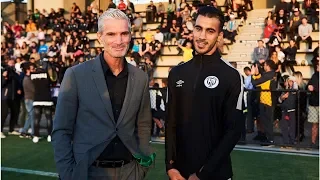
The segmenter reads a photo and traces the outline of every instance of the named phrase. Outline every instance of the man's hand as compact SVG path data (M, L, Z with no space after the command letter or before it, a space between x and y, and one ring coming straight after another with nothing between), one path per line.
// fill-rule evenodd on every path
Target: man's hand
M309 85L308 88L309 91L314 91L314 89L313 85Z
M191 175L190 175L188 179L189 180L200 180L195 173Z
M168 171L168 175L170 179L171 180L187 180L185 178L181 176L180 172L176 169L171 169Z
M282 95L281 99L284 100L288 98L289 94L289 92L285 93L284 95Z
M2 76L7 77L8 73L7 71L4 71L2 75Z
M21 95L23 93L21 92L23 91L19 90L18 89L17 94Z

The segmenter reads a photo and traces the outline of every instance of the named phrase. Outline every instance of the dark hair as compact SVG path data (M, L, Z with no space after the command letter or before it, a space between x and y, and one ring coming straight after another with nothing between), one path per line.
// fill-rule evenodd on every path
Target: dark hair
M267 60L266 62L265 60L265 64L271 68L272 70L276 70L277 68L275 62L271 60Z
M305 19L307 20L309 19L305 16L303 16L301 20Z
M250 67L246 67L245 66L244 71L251 71Z
M259 40L256 42L263 42L264 44L264 41L263 40Z
M198 17L199 15L210 18L217 18L220 22L219 31L221 32L223 30L224 22L224 16L221 11L214 7L210 6L204 6L200 8L199 8L197 16Z

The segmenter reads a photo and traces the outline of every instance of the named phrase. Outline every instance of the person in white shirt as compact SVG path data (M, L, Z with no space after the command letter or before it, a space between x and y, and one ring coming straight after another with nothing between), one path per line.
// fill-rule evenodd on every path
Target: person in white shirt
M281 47L280 46L276 46L275 49L276 53L277 52L278 59L282 64L284 62L285 54L281 51Z
M39 41L44 40L45 40L45 35L44 31L40 28L39 27L39 31L37 36Z
M164 37L163 33L161 33L159 28L156 29L156 34L154 35L155 39L156 40L157 40L161 43L163 43L164 39Z
M299 50L300 48L300 43L301 39L303 41L307 41L307 42L309 46L309 51L312 51L312 42L311 33L313 29L311 24L308 24L308 22L307 17L303 17L302 19L302 23L303 24L299 25L298 32L299 35L296 40L297 49Z

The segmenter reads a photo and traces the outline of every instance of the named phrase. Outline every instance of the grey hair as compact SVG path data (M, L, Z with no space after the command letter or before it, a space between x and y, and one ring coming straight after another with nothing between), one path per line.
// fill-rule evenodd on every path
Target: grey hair
M131 23L129 19L126 14L121 11L122 10L111 8L110 8L106 11L99 17L98 22L98 32L103 32L104 23L106 22L103 22L107 19L123 19L127 21L129 29L129 32L131 32Z

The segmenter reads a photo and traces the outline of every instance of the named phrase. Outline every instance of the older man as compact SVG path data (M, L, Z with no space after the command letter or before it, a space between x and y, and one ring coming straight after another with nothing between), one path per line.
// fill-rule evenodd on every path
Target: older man
M93 60L70 68L66 72L60 90L52 135L56 165L61 179L71 180L107 180L111 179L132 180L138 180L143 179L151 164L153 164L155 156L151 151L149 145L151 126L151 119L150 98L148 86L148 77L144 72L127 63L124 57L128 49L131 38L130 31L130 21L122 11L115 9L109 9L100 16L98 22L98 39L104 47L104 51Z

